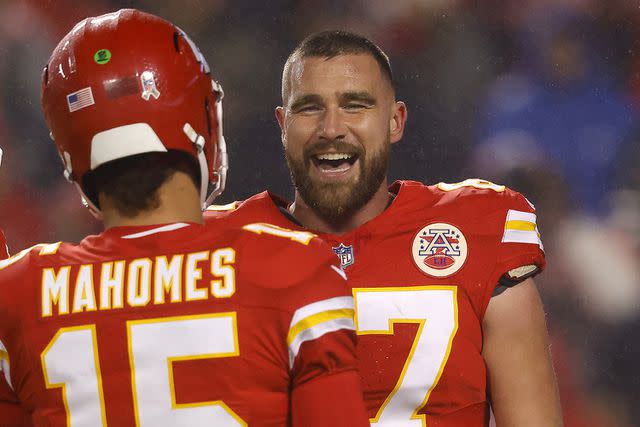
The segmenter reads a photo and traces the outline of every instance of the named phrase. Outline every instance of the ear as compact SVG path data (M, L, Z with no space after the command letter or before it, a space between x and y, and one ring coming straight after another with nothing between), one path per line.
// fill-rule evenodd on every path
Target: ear
M407 109L405 104L401 101L396 101L393 106L392 115L390 122L390 142L393 143L398 142L402 138L407 118Z
M277 106L275 110L275 115L281 130L281 138L284 143L285 137L285 117L286 113L284 107L280 106Z

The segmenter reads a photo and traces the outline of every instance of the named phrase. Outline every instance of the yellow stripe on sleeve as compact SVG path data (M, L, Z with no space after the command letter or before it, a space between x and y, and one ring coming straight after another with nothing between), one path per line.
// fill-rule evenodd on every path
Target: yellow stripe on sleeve
M354 309L337 309L322 312L306 317L298 322L290 328L287 338L288 345L291 345L297 336L304 331L324 322L342 318L353 318L354 314Z
M513 230L532 231L536 231L536 224L532 222L520 220L508 220L505 224L505 230Z

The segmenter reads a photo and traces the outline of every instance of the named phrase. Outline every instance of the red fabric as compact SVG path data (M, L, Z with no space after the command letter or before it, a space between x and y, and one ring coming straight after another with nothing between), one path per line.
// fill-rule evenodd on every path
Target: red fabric
M318 380L306 383L294 390L292 397L292 427L369 427L369 421L365 415L365 411L362 399L355 391L361 390L360 379L357 373L353 371L347 371L336 374L325 376ZM340 420L335 419L334 413L340 413L344 416Z
M1 229L0 232L0 260L5 259L9 257L9 254L6 239L4 234Z
M30 426L28 416L20 405L13 391L6 382L4 374L0 366L0 427L17 427ZM0 229L0 260L5 259L9 257L4 233Z
M165 348L163 334L150 342L132 338L126 322L192 316L206 317L235 315L238 354L184 358L171 363L175 405L211 404L220 401L250 426L286 426L290 415L290 388L298 383L308 386L326 376L335 376L340 388L361 400L360 388L354 389L355 361L355 333L343 330L323 334L321 348L308 341L300 347L293 372L290 367L287 337L294 312L303 306L330 298L351 296L344 280L335 270L336 258L318 238L305 245L282 237L211 225L191 224L183 228L132 239L123 238L153 227L126 227L110 229L100 235L87 238L78 245L62 244L55 254L47 254L48 247L36 246L26 256L0 264L0 339L6 347L11 361L12 383L21 402L32 415L33 425L55 427L68 425L60 387L46 387L41 358L59 348L70 359L46 365L49 373L76 368L71 359L86 349L76 344L70 352L63 351L61 336L79 328L90 333L94 330L102 382L106 419L109 425L135 425L131 370L149 375L154 382L167 381L167 363L159 371L149 371L149 363L134 364L135 342L143 342L142 348L155 345ZM156 303L154 288L155 272L162 256L169 260L183 254L179 302L171 302L167 293L164 303ZM53 305L53 315L44 315L42 282L47 270L63 276L69 271L69 314L60 313L60 301ZM100 309L103 265L124 265L123 306L118 308L112 300L111 309ZM235 261L228 259L222 264L235 268L235 294L215 298L211 289L223 279L211 265L209 254L226 247L235 250ZM81 271L90 271L97 310L73 309L75 299L83 296L75 293ZM130 282L138 285L129 287L133 261L151 266L149 288L141 285L146 279ZM189 277L194 281L196 290L204 291L205 299L186 301ZM139 306L131 306L128 289L134 289L133 295L143 295L142 289L150 289L149 298ZM195 264L200 273L188 274L189 254L207 255ZM172 345L182 339L187 345L207 337L181 335L165 344ZM330 410L325 416L335 418L326 425L339 425L344 415ZM334 396L313 396L326 409ZM219 331L211 329L211 335L218 343ZM138 396L138 402L151 397L147 394ZM366 420L366 413L350 415Z
M345 268L352 288L454 287L456 291L457 329L439 380L429 395L425 405L417 412L430 427L472 425L488 425L488 404L485 363L482 357L482 335L481 324L485 309L500 277L509 270L523 265L534 264L544 269L544 254L537 244L502 243L507 211L511 209L529 212L534 210L523 196L506 188L503 192L466 187L444 192L436 186L428 187L416 182L402 181L389 188L397 197L385 212L357 229L341 236L325 235L320 236L334 248L341 244L353 247L354 264ZM358 348L359 367L362 375L365 400L371 418L377 417L383 404L394 389L404 369L418 332L419 324L399 321L395 323L391 334L368 333L359 335ZM412 244L415 236L425 226L433 223L445 223L457 227L467 240L468 255L461 269L449 277L440 278L427 275L415 265L412 254ZM212 222L240 223L260 220L291 228L296 226L283 215L276 205L288 203L265 192L239 204L237 209L221 212L209 211L206 218ZM402 420L408 421L413 415L409 411ZM429 322L429 313L425 312L424 317Z
M6 382L2 370L0 370L0 427L27 427L31 425L28 415L20 405L13 391Z

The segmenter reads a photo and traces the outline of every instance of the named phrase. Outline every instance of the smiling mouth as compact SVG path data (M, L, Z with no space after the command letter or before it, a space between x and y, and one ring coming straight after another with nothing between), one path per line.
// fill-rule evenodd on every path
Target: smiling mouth
M326 174L338 174L346 172L352 167L359 158L358 154L352 153L324 153L311 156L311 158L315 166L322 172Z

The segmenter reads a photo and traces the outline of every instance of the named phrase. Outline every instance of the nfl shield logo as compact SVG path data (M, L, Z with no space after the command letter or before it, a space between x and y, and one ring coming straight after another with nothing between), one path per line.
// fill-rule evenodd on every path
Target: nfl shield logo
M340 260L341 266L343 270L354 263L354 258L353 249L352 245L345 246L342 242L338 247L331 247Z

